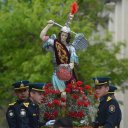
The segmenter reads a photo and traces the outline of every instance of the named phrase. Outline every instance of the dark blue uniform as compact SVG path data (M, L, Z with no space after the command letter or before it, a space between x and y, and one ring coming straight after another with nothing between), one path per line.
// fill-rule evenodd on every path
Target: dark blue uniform
M19 124L17 128L40 128L40 127L45 125L45 121L44 123L39 122L39 105L34 102L32 102L32 100L31 93L39 92L39 96L41 92L44 92L43 85L44 87L44 83L31 83L30 85L29 83L30 98L31 99L29 99L26 101L25 101L21 104L20 105L17 112ZM33 91L35 92L31 92L32 91Z
M95 121L95 126L103 126L103 128L115 128L115 126L119 127L121 119L121 112L118 102L116 101L117 100L108 95L103 96L100 100L100 104L98 108L99 109L97 114L96 123Z
M20 107L19 111L20 119L19 117L20 122L20 126L17 128L40 128L40 127L45 125L45 121L44 123L39 122L39 107L36 103L35 105L31 100L26 101L28 102L23 102L21 106Z
M17 100L16 102L9 104L9 105L8 109L6 113L6 117L8 124L9 128L20 128L19 125L20 124L18 110L19 112L20 106L23 102L22 100Z
M98 126L102 126L102 128L119 128L120 122L122 117L120 108L118 103L113 95L115 90L118 88L111 86L110 87L111 83L110 78L108 77L97 77L93 78L95 86L95 90L97 94L98 96L99 94L100 99L100 103L98 109L97 116L94 124L95 128L101 128Z
M18 99L16 102L9 104L9 106L6 113L6 117L8 124L9 128L21 128L20 125L20 119L19 121L20 117L19 110L20 109L22 104L27 98L27 96L22 99ZM12 84L14 88L15 92L18 91L20 92L17 93L22 93L20 91L22 91L25 89L28 89L28 85L29 81L25 80L21 81L19 81L13 84Z
M24 102L19 100L17 100L17 102L10 104L9 109L8 107L7 113L6 115L9 127L10 128L40 128L40 127L45 125L45 121L44 123L39 122L39 106L36 104L32 103L32 101L31 100L25 101Z

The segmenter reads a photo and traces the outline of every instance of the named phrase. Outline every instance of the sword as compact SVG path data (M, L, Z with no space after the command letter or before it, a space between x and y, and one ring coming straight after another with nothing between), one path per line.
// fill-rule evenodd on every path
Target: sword
M53 21L53 23L57 26L61 27L62 29L63 26ZM73 31L71 31L72 33L76 35L76 34L78 34Z
M74 46L76 50L81 50L85 48L86 46L87 48L88 42L86 38L85 38L83 34L78 34L73 31L69 31L76 35L78 35L75 39L73 43L71 44ZM62 29L63 26L59 24L54 21L51 22L57 26L61 27Z

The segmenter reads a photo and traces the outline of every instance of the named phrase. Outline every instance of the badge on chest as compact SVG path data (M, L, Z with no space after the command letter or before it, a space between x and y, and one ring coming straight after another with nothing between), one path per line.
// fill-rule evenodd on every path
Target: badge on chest
M26 110L25 109L21 109L20 111L20 115L21 117L25 117L26 115Z
M115 113L115 106L114 105L110 105L109 108L109 112L113 113L114 111Z

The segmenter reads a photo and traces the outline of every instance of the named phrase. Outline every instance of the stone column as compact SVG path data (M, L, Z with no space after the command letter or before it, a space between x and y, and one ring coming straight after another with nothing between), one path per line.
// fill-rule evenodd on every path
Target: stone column
M118 43L119 41L126 42L126 46L124 47L122 47L121 52L119 56L119 58L123 58L128 57L128 13L127 15L128 9L128 0L121 0L116 2L115 1L115 5L113 4L113 7L112 5L111 3L111 5L113 8L113 10L114 11L110 12L109 19L110 17L109 21L108 28L111 33L112 31L113 37L113 42ZM121 106L121 108L123 116L123 118L121 122L121 126L119 127L123 128L127 128L128 126L128 99L127 101L128 95L128 90L125 89L124 92L117 92L116 94L117 100L119 100L123 102L123 105L119 105Z

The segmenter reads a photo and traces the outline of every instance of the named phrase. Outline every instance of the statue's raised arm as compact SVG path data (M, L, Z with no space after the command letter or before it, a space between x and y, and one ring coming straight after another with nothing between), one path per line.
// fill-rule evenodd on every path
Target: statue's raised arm
M47 24L41 32L40 35L40 37L43 41L43 48L53 53L53 59L54 71L52 77L52 83L55 90L60 90L58 91L64 92L67 84L70 83L75 83L77 80L75 73L74 68L79 63L77 53L76 55L76 50L81 49L82 49L85 47L86 47L87 42L83 35L82 34L78 34L72 31L71 30L69 26L74 15L77 12L78 6L76 2L74 2L71 8L71 11L68 17L68 19L64 26L61 25L57 23L52 20L49 20ZM57 34L47 35L47 31L54 25L61 27L61 28L60 32L56 35ZM76 35L75 39L73 43L70 42L71 38L71 33L75 34ZM82 41L84 43L79 43Z
M47 33L48 30L54 25L54 21L50 20L47 22L47 24L45 28L44 27L40 34L40 38L44 41L45 41L45 38L47 37L45 37Z

